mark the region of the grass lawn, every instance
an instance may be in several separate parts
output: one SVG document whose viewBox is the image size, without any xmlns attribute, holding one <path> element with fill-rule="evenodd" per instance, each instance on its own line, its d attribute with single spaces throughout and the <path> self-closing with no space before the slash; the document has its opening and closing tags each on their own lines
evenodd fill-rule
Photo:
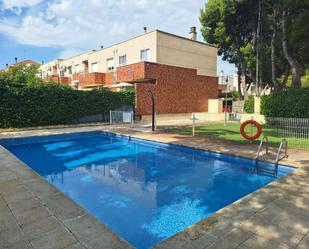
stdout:
<svg viewBox="0 0 309 249">
<path fill-rule="evenodd" d="M 248 143 L 248 141 L 241 136 L 240 131 L 240 123 L 228 123 L 226 127 L 224 124 L 211 124 L 202 125 L 196 127 L 196 136 L 203 136 L 211 138 L 233 141 Z M 280 130 L 272 128 L 267 127 L 263 127 L 263 132 L 259 139 L 254 141 L 254 143 L 259 143 L 263 136 L 264 135 L 268 136 L 269 141 L 270 145 L 275 147 L 279 146 L 280 141 L 283 136 L 284 132 Z M 288 147 L 293 148 L 304 149 L 309 150 L 309 139 L 300 139 L 292 136 L 288 136 L 284 138 L 286 138 L 288 142 Z M 192 134 L 192 126 L 175 126 L 173 127 L 165 127 L 166 130 L 169 131 L 181 134 L 188 134 L 186 135 Z M 245 131 L 248 134 L 256 134 L 256 127 L 248 125 Z"/>
</svg>

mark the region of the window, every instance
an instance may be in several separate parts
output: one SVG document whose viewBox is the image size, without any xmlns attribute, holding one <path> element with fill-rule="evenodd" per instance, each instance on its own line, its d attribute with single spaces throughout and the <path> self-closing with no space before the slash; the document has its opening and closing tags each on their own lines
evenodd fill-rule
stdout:
<svg viewBox="0 0 309 249">
<path fill-rule="evenodd" d="M 107 60 L 107 71 L 113 71 L 114 69 L 114 59 L 112 58 L 108 59 Z"/>
<path fill-rule="evenodd" d="M 150 49 L 143 49 L 142 51 L 141 49 L 140 55 L 141 61 L 149 61 L 150 59 Z"/>
<path fill-rule="evenodd" d="M 68 66 L 67 70 L 69 75 L 72 75 L 72 66 Z"/>
<path fill-rule="evenodd" d="M 78 64 L 76 65 L 75 66 L 75 73 L 79 73 L 80 71 L 80 65 Z"/>
<path fill-rule="evenodd" d="M 119 66 L 125 66 L 126 64 L 126 55 L 121 55 L 123 56 L 119 56 Z"/>
<path fill-rule="evenodd" d="M 65 69 L 66 68 L 62 67 L 60 69 L 60 76 L 63 77 L 64 75 Z"/>
<path fill-rule="evenodd" d="M 92 72 L 98 72 L 98 63 L 96 62 L 91 64 L 92 70 Z"/>
</svg>

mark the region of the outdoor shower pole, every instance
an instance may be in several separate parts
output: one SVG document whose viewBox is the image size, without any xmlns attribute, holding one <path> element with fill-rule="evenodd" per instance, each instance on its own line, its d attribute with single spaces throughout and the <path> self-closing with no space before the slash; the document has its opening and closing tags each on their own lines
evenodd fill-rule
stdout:
<svg viewBox="0 0 309 249">
<path fill-rule="evenodd" d="M 153 92 L 149 91 L 148 94 L 151 98 L 152 102 L 152 131 L 155 131 L 155 101 Z"/>
</svg>

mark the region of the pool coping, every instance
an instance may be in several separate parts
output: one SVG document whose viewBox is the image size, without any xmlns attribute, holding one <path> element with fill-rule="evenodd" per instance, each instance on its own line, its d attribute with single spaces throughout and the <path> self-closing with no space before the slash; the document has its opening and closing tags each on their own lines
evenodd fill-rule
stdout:
<svg viewBox="0 0 309 249">
<path fill-rule="evenodd" d="M 5 165 L 0 163 L 0 170 L 10 172 L 13 179 L 10 180 L 0 181 L 0 186 L 5 188 L 0 190 L 0 205 L 3 199 L 15 218 L 14 202 L 7 198 L 5 193 L 11 189 L 22 187 L 33 195 L 34 199 L 39 202 L 42 207 L 48 209 L 50 215 L 44 219 L 52 217 L 73 237 L 71 245 L 78 245 L 82 248 L 102 248 L 102 244 L 107 248 L 135 248 L 129 244 L 120 236 L 112 231 L 106 226 L 95 218 L 64 194 L 39 175 L 2 146 L 0 146 L 0 155 L 1 161 L 5 160 Z M 302 167 L 299 167 L 290 174 L 261 188 L 254 192 L 249 194 L 233 203 L 223 208 L 199 222 L 171 237 L 158 243 L 152 248 L 193 248 L 204 248 L 214 245 L 224 236 L 230 233 L 232 230 L 239 229 L 239 225 L 258 213 L 261 210 L 278 199 L 281 192 L 280 187 L 290 178 L 297 177 L 301 172 Z M 99 131 L 107 132 L 139 139 L 146 139 L 138 135 L 129 135 L 124 132 L 112 131 L 108 129 L 100 129 Z M 220 151 L 206 150 L 205 151 L 240 157 L 247 159 L 252 159 L 252 158 L 240 155 L 221 153 Z M 60 131 L 55 134 L 47 134 L 47 136 L 65 134 L 76 133 L 76 130 L 66 132 Z M 241 232 L 252 236 L 254 231 L 242 228 Z M 35 237 L 29 242 L 33 248 L 39 237 Z M 201 150 L 201 148 L 192 146 L 183 145 L 176 143 L 169 143 L 173 144 Z M 16 221 L 22 231 L 24 224 L 17 219 Z M 62 207 L 53 205 L 51 201 L 55 199 Z M 262 198 L 264 202 L 255 203 L 257 198 Z M 91 241 L 87 236 L 91 236 L 86 231 L 92 230 Z M 287 161 L 284 165 L 297 167 L 295 164 L 291 165 Z M 146 140 L 164 143 L 155 139 L 147 139 Z M 46 134 L 34 136 L 37 137 L 45 136 Z M 70 209 L 69 213 L 64 209 Z M 6 137 L 8 139 L 17 137 Z M 87 237 L 82 234 L 86 232 Z"/>
</svg>

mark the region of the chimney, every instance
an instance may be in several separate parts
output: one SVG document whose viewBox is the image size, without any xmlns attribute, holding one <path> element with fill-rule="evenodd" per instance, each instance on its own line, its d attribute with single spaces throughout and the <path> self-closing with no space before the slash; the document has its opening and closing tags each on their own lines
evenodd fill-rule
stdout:
<svg viewBox="0 0 309 249">
<path fill-rule="evenodd" d="M 190 30 L 189 35 L 189 39 L 196 41 L 197 40 L 197 36 L 196 27 L 191 27 Z"/>
<path fill-rule="evenodd" d="M 13 58 L 15 59 L 15 64 L 17 64 L 18 60 L 18 58 L 17 57 Z"/>
</svg>

